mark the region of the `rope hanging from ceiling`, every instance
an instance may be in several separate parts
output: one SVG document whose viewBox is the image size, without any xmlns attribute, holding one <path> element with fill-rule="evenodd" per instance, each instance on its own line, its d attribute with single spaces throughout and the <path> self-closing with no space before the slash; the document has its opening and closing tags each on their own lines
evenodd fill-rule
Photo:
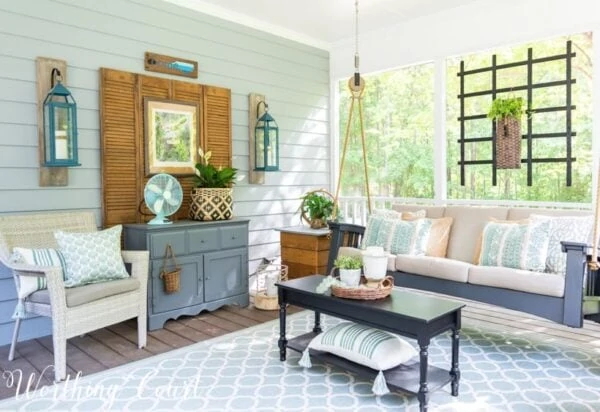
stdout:
<svg viewBox="0 0 600 412">
<path fill-rule="evenodd" d="M 359 29 L 358 22 L 358 0 L 355 0 L 355 43 L 354 66 L 355 67 L 354 76 L 348 80 L 348 86 L 350 91 L 351 97 L 348 120 L 346 128 L 341 158 L 335 195 L 333 203 L 338 204 L 339 192 L 340 192 L 341 182 L 350 134 L 354 111 L 355 103 L 358 108 L 358 116 L 360 128 L 362 147 L 362 154 L 363 160 L 367 200 L 369 215 L 371 212 L 371 201 L 369 185 L 366 150 L 366 144 L 364 126 L 364 120 L 362 104 L 362 98 L 365 87 L 365 81 L 360 75 L 359 65 L 358 38 Z"/>
</svg>

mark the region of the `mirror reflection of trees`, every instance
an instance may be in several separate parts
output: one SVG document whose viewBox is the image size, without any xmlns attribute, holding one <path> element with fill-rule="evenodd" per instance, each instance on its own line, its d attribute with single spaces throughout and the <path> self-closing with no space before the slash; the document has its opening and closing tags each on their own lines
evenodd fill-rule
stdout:
<svg viewBox="0 0 600 412">
<path fill-rule="evenodd" d="M 591 199 L 592 163 L 592 33 L 579 34 L 447 59 L 446 93 L 447 109 L 446 118 L 448 199 L 483 199 L 589 203 Z M 465 61 L 466 69 L 489 66 L 492 54 L 497 54 L 498 64 L 526 59 L 528 46 L 533 48 L 534 58 L 564 53 L 567 39 L 573 40 L 573 49 L 577 54 L 573 62 L 573 77 L 578 81 L 573 87 L 573 103 L 578 107 L 573 113 L 573 129 L 578 134 L 573 139 L 573 156 L 578 159 L 573 164 L 573 185 L 566 187 L 566 166 L 562 163 L 533 164 L 533 186 L 527 187 L 526 168 L 514 170 L 498 170 L 497 186 L 493 186 L 491 165 L 466 166 L 466 186 L 460 186 L 458 105 L 459 79 L 456 74 L 461 59 Z M 366 82 L 363 103 L 371 196 L 433 198 L 434 148 L 434 64 L 428 63 L 364 76 Z M 365 189 L 358 112 L 355 107 L 345 169 L 342 175 L 341 196 L 365 196 Z M 565 112 L 534 114 L 532 118 L 534 131 L 538 133 L 565 131 Z M 565 137 L 533 140 L 533 157 L 566 157 Z M 534 65 L 534 82 L 544 82 L 565 79 L 565 61 L 557 61 Z M 565 106 L 565 87 L 552 87 L 534 91 L 534 107 Z M 344 141 L 350 103 L 350 96 L 346 79 L 339 82 L 340 98 L 340 152 Z M 498 71 L 498 87 L 510 87 L 526 84 L 526 67 Z M 467 160 L 491 159 L 491 142 L 467 144 Z M 489 119 L 467 122 L 467 137 L 490 136 L 492 124 Z M 487 113 L 491 104 L 491 95 L 467 99 L 466 114 Z M 467 92 L 491 88 L 490 72 L 470 77 Z M 515 91 L 514 96 L 524 95 Z"/>
</svg>

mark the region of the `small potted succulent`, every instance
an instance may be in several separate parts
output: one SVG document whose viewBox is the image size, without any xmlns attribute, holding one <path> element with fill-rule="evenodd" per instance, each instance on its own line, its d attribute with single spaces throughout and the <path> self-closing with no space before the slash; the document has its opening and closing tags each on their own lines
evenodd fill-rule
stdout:
<svg viewBox="0 0 600 412">
<path fill-rule="evenodd" d="M 360 282 L 361 272 L 362 265 L 363 265 L 361 257 L 355 256 L 339 256 L 334 262 L 334 266 L 338 268 L 340 276 L 340 281 L 347 286 L 352 287 L 358 287 Z"/>
</svg>

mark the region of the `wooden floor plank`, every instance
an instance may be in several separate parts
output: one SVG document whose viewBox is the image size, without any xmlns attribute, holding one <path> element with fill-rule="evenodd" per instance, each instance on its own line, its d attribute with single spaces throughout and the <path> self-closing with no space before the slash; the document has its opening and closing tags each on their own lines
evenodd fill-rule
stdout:
<svg viewBox="0 0 600 412">
<path fill-rule="evenodd" d="M 204 333 L 194 328 L 192 328 L 181 322 L 172 320 L 168 320 L 164 325 L 164 329 L 171 331 L 173 333 L 190 340 L 194 342 L 198 342 L 206 340 L 212 338 L 212 336 Z"/>
<path fill-rule="evenodd" d="M 75 346 L 71 344 L 71 340 L 68 340 L 66 353 L 68 373 L 76 374 L 70 376 L 73 377 L 78 373 L 76 372 L 81 372 L 87 375 L 102 371 L 106 369 L 104 365 L 92 358 Z M 45 336 L 47 337 L 37 338 L 38 342 L 48 350 L 53 353 L 52 336 Z"/>
<path fill-rule="evenodd" d="M 197 317 L 188 317 L 178 320 L 182 323 L 186 325 L 212 337 L 216 337 L 224 335 L 231 332 L 229 330 L 223 329 L 219 327 L 212 324 L 208 323 Z"/>
<path fill-rule="evenodd" d="M 20 357 L 27 359 L 29 363 L 33 365 L 41 376 L 47 383 L 51 383 L 54 379 L 54 360 L 53 353 L 40 344 L 37 339 L 33 339 L 22 342 L 19 342 L 16 347 L 16 351 Z M 75 371 L 67 369 L 67 373 L 72 373 Z"/>
<path fill-rule="evenodd" d="M 89 334 L 82 337 L 75 337 L 70 339 L 70 343 L 85 353 L 92 358 L 96 360 L 107 368 L 116 367 L 129 362 L 129 360 L 121 354 L 93 338 Z"/>
<path fill-rule="evenodd" d="M 235 323 L 239 325 L 243 328 L 254 326 L 263 323 L 232 312 L 228 312 L 225 310 L 221 311 L 217 311 L 213 312 L 214 316 Z"/>
<path fill-rule="evenodd" d="M 230 321 L 226 318 L 214 316 L 217 311 L 209 313 L 203 313 L 198 316 L 198 318 L 212 325 L 229 331 L 230 332 L 234 332 L 240 330 L 245 328 L 237 323 Z"/>
<path fill-rule="evenodd" d="M 140 360 L 153 355 L 146 351 L 138 349 L 137 344 L 132 342 L 113 332 L 105 328 L 90 333 L 91 336 L 104 345 L 109 347 L 123 356 L 130 360 Z"/>
<path fill-rule="evenodd" d="M 163 328 L 164 329 L 160 329 L 148 332 L 148 336 L 150 336 L 171 347 L 171 349 L 184 347 L 189 345 L 196 342 L 195 341 L 179 335 L 168 330 Z"/>
<path fill-rule="evenodd" d="M 35 366 L 30 363 L 28 359 L 16 352 L 14 361 L 8 361 L 9 345 L 0 347 L 0 368 L 3 377 L 0 386 L 0 399 L 14 396 L 18 393 L 21 394 L 27 392 L 27 381 L 31 375 L 39 378 L 39 372 Z M 50 379 L 42 379 L 41 384 L 45 385 L 50 383 Z"/>
<path fill-rule="evenodd" d="M 134 323 L 133 325 L 128 322 L 124 322 L 109 326 L 108 329 L 124 338 L 133 343 L 137 346 L 137 325 Z M 151 354 L 157 354 L 166 352 L 173 349 L 173 347 L 166 344 L 150 335 L 147 335 L 147 345 L 143 350 Z"/>
</svg>

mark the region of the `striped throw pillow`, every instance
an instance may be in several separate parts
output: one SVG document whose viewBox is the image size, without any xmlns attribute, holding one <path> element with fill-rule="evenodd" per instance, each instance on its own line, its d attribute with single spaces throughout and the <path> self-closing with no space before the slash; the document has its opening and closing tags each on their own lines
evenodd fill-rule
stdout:
<svg viewBox="0 0 600 412">
<path fill-rule="evenodd" d="M 44 267 L 50 267 L 54 266 L 59 267 L 63 270 L 63 277 L 65 272 L 65 262 L 64 257 L 59 250 L 51 249 L 33 249 L 14 247 L 11 262 Z M 47 288 L 46 277 L 20 276 L 18 279 L 19 286 L 17 292 L 19 299 L 23 299 L 35 292 Z"/>
<path fill-rule="evenodd" d="M 334 354 L 359 364 L 378 370 L 387 370 L 407 361 L 418 355 L 417 351 L 406 341 L 395 335 L 366 326 L 347 322 L 343 322 L 316 336 L 309 344 L 309 348 Z"/>
<path fill-rule="evenodd" d="M 481 252 L 479 264 L 483 266 L 498 266 L 542 272 L 545 270 L 550 236 L 550 219 L 528 221 L 524 223 L 520 222 L 510 223 L 508 221 L 487 223 L 482 233 Z"/>
</svg>

